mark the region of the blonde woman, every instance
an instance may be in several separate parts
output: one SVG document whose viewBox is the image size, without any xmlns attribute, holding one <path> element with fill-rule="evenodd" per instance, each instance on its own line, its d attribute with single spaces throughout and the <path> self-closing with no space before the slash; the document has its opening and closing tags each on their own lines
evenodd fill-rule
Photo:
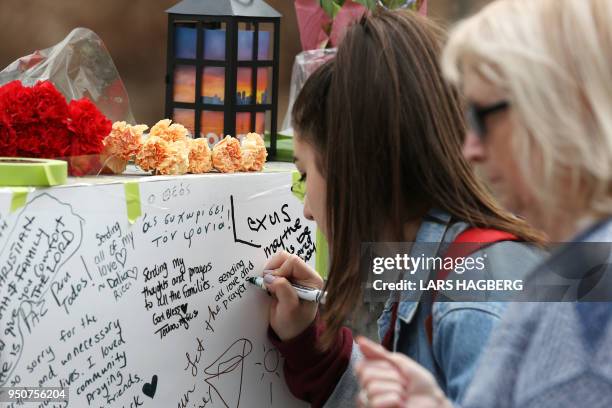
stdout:
<svg viewBox="0 0 612 408">
<path fill-rule="evenodd" d="M 561 268 L 560 272 L 581 276 L 580 268 L 560 262 L 579 242 L 612 242 L 612 40 L 612 0 L 501 0 L 493 3 L 455 29 L 444 52 L 443 65 L 447 77 L 461 88 L 467 101 L 467 115 L 471 126 L 464 143 L 464 154 L 472 161 L 480 165 L 508 208 L 526 217 L 531 223 L 547 232 L 553 242 L 568 242 L 547 263 Z M 463 407 L 611 407 L 612 401 L 612 303 L 566 302 L 519 304 L 510 307 L 493 335 L 462 403 Z M 359 343 L 365 358 L 356 370 L 361 386 L 361 405 L 371 407 L 447 407 L 450 403 L 429 373 L 413 361 L 362 339 Z M 601 259 L 607 270 L 597 288 L 601 299 L 609 300 L 612 296 L 611 273 L 612 257 L 608 246 Z M 545 270 L 537 268 L 533 277 Z"/>
</svg>

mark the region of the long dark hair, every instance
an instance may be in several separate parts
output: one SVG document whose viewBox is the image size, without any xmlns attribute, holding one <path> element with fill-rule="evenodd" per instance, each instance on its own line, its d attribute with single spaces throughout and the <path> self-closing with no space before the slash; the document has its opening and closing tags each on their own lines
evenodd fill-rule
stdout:
<svg viewBox="0 0 612 408">
<path fill-rule="evenodd" d="M 322 339 L 323 347 L 329 345 L 337 331 L 355 308 L 361 293 L 359 258 L 361 243 L 379 241 L 403 241 L 403 227 L 406 222 L 423 217 L 429 208 L 437 207 L 474 226 L 493 228 L 510 232 L 527 241 L 541 242 L 542 236 L 524 222 L 500 208 L 474 174 L 469 164 L 462 156 L 461 145 L 465 129 L 461 105 L 457 93 L 443 79 L 438 61 L 444 32 L 427 19 L 409 11 L 388 11 L 380 10 L 349 28 L 335 58 L 321 67 L 308 79 L 294 105 L 292 115 L 297 137 L 311 145 L 319 154 L 321 172 L 327 182 L 327 226 L 331 260 L 327 284 L 329 296 L 323 315 L 328 328 Z"/>
</svg>

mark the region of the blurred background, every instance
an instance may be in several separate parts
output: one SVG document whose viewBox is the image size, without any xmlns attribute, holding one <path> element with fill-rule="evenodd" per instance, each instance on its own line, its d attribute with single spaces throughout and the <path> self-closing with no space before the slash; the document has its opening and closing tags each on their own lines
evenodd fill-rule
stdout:
<svg viewBox="0 0 612 408">
<path fill-rule="evenodd" d="M 86 27 L 96 32 L 105 43 L 115 63 L 129 94 L 132 110 L 137 122 L 151 125 L 163 117 L 164 111 L 167 16 L 164 11 L 174 5 L 178 0 L 12 0 L 0 0 L 0 70 L 15 60 L 36 50 L 47 48 L 61 41 L 76 27 Z M 287 104 L 291 71 L 295 55 L 301 51 L 293 0 L 265 0 L 283 15 L 281 22 L 281 45 L 279 104 L 279 127 L 285 115 Z M 429 16 L 448 27 L 459 19 L 475 12 L 491 0 L 429 0 Z"/>
</svg>

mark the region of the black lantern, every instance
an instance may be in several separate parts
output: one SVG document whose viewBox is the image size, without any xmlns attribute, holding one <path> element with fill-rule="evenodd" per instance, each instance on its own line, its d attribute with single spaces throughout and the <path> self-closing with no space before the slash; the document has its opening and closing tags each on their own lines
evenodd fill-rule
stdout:
<svg viewBox="0 0 612 408">
<path fill-rule="evenodd" d="M 206 137 L 212 146 L 226 135 L 234 135 L 239 138 L 249 132 L 254 131 L 265 137 L 270 157 L 274 158 L 276 153 L 280 14 L 262 0 L 184 0 L 166 11 L 169 16 L 168 23 L 166 116 L 186 126 L 195 137 Z"/>
</svg>

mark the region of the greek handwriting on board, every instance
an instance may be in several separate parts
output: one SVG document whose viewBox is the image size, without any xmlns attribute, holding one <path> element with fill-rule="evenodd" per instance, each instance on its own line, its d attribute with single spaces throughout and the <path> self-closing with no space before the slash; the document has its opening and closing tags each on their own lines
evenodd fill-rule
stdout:
<svg viewBox="0 0 612 408">
<path fill-rule="evenodd" d="M 181 209 L 161 214 L 145 212 L 142 219 L 142 233 L 148 237 L 155 248 L 163 248 L 167 246 L 171 243 L 178 242 L 190 249 L 194 245 L 223 232 L 229 227 L 229 213 L 224 203 L 214 203 L 200 205 L 196 210 L 192 208 L 188 210 Z"/>
<path fill-rule="evenodd" d="M 182 198 L 186 198 L 190 196 L 192 187 L 190 183 L 179 182 L 175 184 L 170 184 L 161 191 L 157 192 L 153 192 L 148 194 L 146 200 L 147 204 L 151 205 L 162 204 L 167 204 L 174 201 L 178 200 Z"/>
</svg>

